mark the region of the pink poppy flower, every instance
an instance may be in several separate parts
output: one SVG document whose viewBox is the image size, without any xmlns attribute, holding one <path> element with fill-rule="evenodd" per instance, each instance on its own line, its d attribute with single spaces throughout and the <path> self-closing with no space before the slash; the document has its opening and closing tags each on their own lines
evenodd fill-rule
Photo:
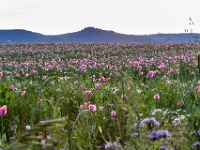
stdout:
<svg viewBox="0 0 200 150">
<path fill-rule="evenodd" d="M 7 106 L 5 104 L 4 106 L 0 108 L 0 117 L 2 117 L 6 115 L 7 113 Z"/>
</svg>

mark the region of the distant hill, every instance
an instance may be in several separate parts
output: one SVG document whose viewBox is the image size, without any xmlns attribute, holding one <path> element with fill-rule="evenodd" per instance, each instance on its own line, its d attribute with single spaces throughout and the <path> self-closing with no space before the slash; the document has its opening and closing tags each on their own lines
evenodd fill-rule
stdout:
<svg viewBox="0 0 200 150">
<path fill-rule="evenodd" d="M 179 34 L 164 34 L 144 35 L 132 35 L 120 34 L 113 31 L 108 31 L 91 27 L 87 27 L 82 30 L 77 32 L 51 36 L 37 33 L 29 31 L 16 29 L 17 30 L 0 30 L 0 43 L 41 43 L 48 42 L 46 43 L 61 42 L 67 43 L 72 42 L 190 42 L 190 40 L 194 41 L 194 39 L 199 40 L 200 38 L 200 34 L 183 33 Z"/>
</svg>

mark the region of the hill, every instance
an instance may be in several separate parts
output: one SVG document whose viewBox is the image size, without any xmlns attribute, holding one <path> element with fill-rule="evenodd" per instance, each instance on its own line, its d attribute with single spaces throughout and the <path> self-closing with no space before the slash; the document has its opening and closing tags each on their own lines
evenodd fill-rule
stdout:
<svg viewBox="0 0 200 150">
<path fill-rule="evenodd" d="M 132 35 L 120 34 L 113 31 L 108 31 L 91 27 L 87 27 L 80 31 L 76 32 L 59 35 L 55 35 L 51 36 L 49 35 L 45 35 L 25 30 L 18 30 L 20 29 L 12 30 L 0 30 L 0 43 L 41 43 L 48 42 L 46 43 L 61 42 L 67 43 L 76 42 L 189 42 L 192 38 L 192 41 L 200 39 L 200 34 L 183 33 L 179 34 L 164 34 L 144 35 Z"/>
</svg>

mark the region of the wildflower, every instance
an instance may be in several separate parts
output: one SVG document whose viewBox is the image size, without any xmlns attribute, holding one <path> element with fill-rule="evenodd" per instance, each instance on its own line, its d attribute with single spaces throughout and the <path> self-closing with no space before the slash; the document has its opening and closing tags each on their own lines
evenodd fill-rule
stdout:
<svg viewBox="0 0 200 150">
<path fill-rule="evenodd" d="M 100 87 L 98 83 L 95 84 L 95 89 L 98 90 L 100 89 Z"/>
<path fill-rule="evenodd" d="M 38 103 L 42 103 L 42 101 L 44 100 L 40 99 L 39 98 Z"/>
<path fill-rule="evenodd" d="M 96 76 L 94 75 L 91 77 L 93 82 L 97 81 L 96 80 Z"/>
<path fill-rule="evenodd" d="M 135 123 L 134 124 L 134 128 L 137 129 L 138 129 L 139 125 L 137 122 Z"/>
<path fill-rule="evenodd" d="M 0 72 L 0 79 L 3 75 L 3 72 Z"/>
<path fill-rule="evenodd" d="M 144 76 L 142 75 L 144 74 L 141 70 L 140 75 L 140 76 Z"/>
<path fill-rule="evenodd" d="M 46 76 L 44 76 L 43 75 L 42 80 L 46 80 Z"/>
<path fill-rule="evenodd" d="M 121 96 L 123 100 L 126 100 L 127 99 L 127 95 L 125 94 L 124 94 Z"/>
<path fill-rule="evenodd" d="M 164 146 L 162 146 L 161 145 L 160 150 L 167 150 L 169 149 Z"/>
<path fill-rule="evenodd" d="M 116 90 L 115 88 L 113 93 L 116 94 L 120 91 L 119 90 L 117 87 Z"/>
<path fill-rule="evenodd" d="M 28 125 L 26 125 L 26 130 L 30 130 L 32 128 Z"/>
<path fill-rule="evenodd" d="M 196 87 L 196 89 L 199 93 L 200 92 L 200 85 Z"/>
<path fill-rule="evenodd" d="M 130 91 L 132 90 L 131 87 L 128 87 L 127 90 Z"/>
<path fill-rule="evenodd" d="M 7 113 L 7 106 L 5 104 L 4 106 L 0 108 L 0 117 L 4 117 Z"/>
<path fill-rule="evenodd" d="M 20 77 L 20 75 L 18 74 L 14 75 L 17 77 Z"/>
<path fill-rule="evenodd" d="M 110 82 L 111 78 L 107 78 L 106 81 L 109 82 Z"/>
<path fill-rule="evenodd" d="M 14 85 L 11 85 L 10 88 L 11 91 L 14 91 L 15 88 Z"/>
<path fill-rule="evenodd" d="M 50 71 L 54 69 L 53 68 L 52 66 L 48 66 L 48 70 Z"/>
<path fill-rule="evenodd" d="M 24 96 L 26 93 L 26 91 L 22 91 L 21 95 Z"/>
<path fill-rule="evenodd" d="M 137 137 L 138 135 L 137 131 L 136 133 L 135 131 L 132 135 L 132 136 Z"/>
<path fill-rule="evenodd" d="M 80 109 L 84 109 L 84 105 L 80 105 L 79 107 Z"/>
<path fill-rule="evenodd" d="M 141 65 L 140 67 L 139 65 L 137 68 L 138 71 L 141 71 L 142 69 Z"/>
<path fill-rule="evenodd" d="M 177 102 L 177 105 L 180 106 L 183 104 L 181 102 Z"/>
<path fill-rule="evenodd" d="M 82 67 L 82 73 L 86 73 L 87 71 L 88 70 L 84 67 L 83 69 Z"/>
<path fill-rule="evenodd" d="M 154 75 L 154 71 L 149 71 L 147 75 L 147 78 L 152 78 Z"/>
<path fill-rule="evenodd" d="M 134 68 L 135 67 L 135 63 L 132 63 L 131 66 L 131 68 Z"/>
<path fill-rule="evenodd" d="M 152 127 L 158 126 L 161 124 L 153 117 L 150 118 L 146 118 L 141 121 L 140 126 L 144 126 L 144 124 L 146 124 L 148 129 L 151 130 L 154 128 Z"/>
<path fill-rule="evenodd" d="M 160 98 L 159 94 L 155 94 L 154 97 L 155 100 L 160 100 Z"/>
<path fill-rule="evenodd" d="M 148 137 L 150 139 L 154 141 L 160 138 L 160 137 L 164 137 L 164 138 L 169 136 L 169 134 L 167 130 L 159 130 L 155 131 L 152 131 Z"/>
<path fill-rule="evenodd" d="M 174 74 L 174 69 L 171 68 L 168 72 L 169 76 L 170 75 Z"/>
<path fill-rule="evenodd" d="M 112 117 L 116 117 L 116 111 L 112 111 L 111 114 Z"/>
<path fill-rule="evenodd" d="M 52 81 L 51 80 L 50 85 L 54 85 L 54 81 Z"/>
<path fill-rule="evenodd" d="M 165 65 L 166 64 L 162 63 L 157 67 L 162 70 L 163 70 L 165 66 Z"/>
<path fill-rule="evenodd" d="M 195 74 L 194 70 L 192 73 L 191 71 L 191 76 L 194 76 Z"/>
<path fill-rule="evenodd" d="M 152 113 L 152 115 L 160 114 L 164 111 L 161 109 L 155 109 Z"/>
<path fill-rule="evenodd" d="M 89 99 L 91 97 L 92 93 L 92 91 L 88 90 L 86 92 L 85 90 L 85 94 Z"/>
<path fill-rule="evenodd" d="M 199 141 L 193 144 L 193 148 L 197 149 L 198 150 L 200 149 L 200 142 Z"/>
<path fill-rule="evenodd" d="M 103 111 L 103 107 L 99 107 L 99 111 L 102 112 Z"/>
<path fill-rule="evenodd" d="M 89 101 L 88 101 L 86 103 L 85 101 L 85 106 L 89 107 L 88 106 L 92 103 Z"/>
<path fill-rule="evenodd" d="M 173 127 L 175 128 L 181 124 L 181 121 L 179 120 L 177 121 L 172 121 L 174 122 Z"/>
<path fill-rule="evenodd" d="M 75 86 L 77 83 L 78 85 L 78 81 L 74 81 Z"/>
<path fill-rule="evenodd" d="M 99 81 L 103 83 L 104 81 L 105 83 L 105 78 L 104 77 L 100 77 L 99 80 Z"/>
<path fill-rule="evenodd" d="M 24 78 L 28 78 L 29 74 L 28 73 L 24 75 L 26 77 Z"/>
<path fill-rule="evenodd" d="M 91 112 L 95 112 L 96 110 L 96 106 L 91 104 L 88 106 L 88 107 Z"/>
<path fill-rule="evenodd" d="M 105 149 L 113 148 L 116 149 L 118 148 L 117 142 L 107 142 L 107 144 L 105 144 Z"/>
<path fill-rule="evenodd" d="M 154 141 L 160 138 L 159 137 L 159 136 L 157 132 L 156 131 L 152 131 L 148 137 L 149 139 Z"/>
<path fill-rule="evenodd" d="M 30 74 L 33 74 L 37 72 L 35 70 L 32 70 L 31 69 Z"/>
<path fill-rule="evenodd" d="M 17 125 L 13 125 L 11 128 L 11 131 L 16 131 L 17 127 Z"/>
<path fill-rule="evenodd" d="M 106 104 L 106 107 L 110 107 L 114 106 L 114 104 Z"/>
<path fill-rule="evenodd" d="M 14 134 L 13 136 L 10 136 L 9 138 L 9 142 L 12 143 L 15 138 Z M 2 148 L 0 148 L 0 150 L 5 150 Z"/>
<path fill-rule="evenodd" d="M 169 132 L 166 130 L 158 130 L 157 132 L 160 137 L 165 137 L 169 136 Z"/>
</svg>

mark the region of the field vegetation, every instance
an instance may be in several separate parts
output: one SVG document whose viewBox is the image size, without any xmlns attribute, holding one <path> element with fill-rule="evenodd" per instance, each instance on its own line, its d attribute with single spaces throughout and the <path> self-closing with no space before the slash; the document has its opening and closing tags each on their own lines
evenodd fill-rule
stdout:
<svg viewBox="0 0 200 150">
<path fill-rule="evenodd" d="M 200 45 L 192 43 L 93 43 L 80 44 L 76 43 L 66 44 L 59 43 L 55 44 L 10 44 L 0 45 L 0 149 L 11 150 L 37 150 L 41 149 L 58 150 L 102 150 L 106 149 L 131 150 L 177 150 L 200 149 L 200 53 Z"/>
</svg>

